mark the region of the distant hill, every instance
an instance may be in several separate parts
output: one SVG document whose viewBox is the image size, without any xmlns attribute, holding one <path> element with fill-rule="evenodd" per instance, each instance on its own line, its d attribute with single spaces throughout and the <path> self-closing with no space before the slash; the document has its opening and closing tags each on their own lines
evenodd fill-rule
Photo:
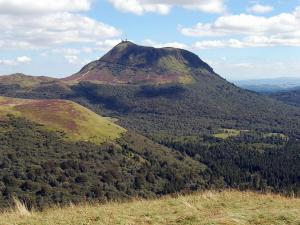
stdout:
<svg viewBox="0 0 300 225">
<path fill-rule="evenodd" d="M 275 93 L 270 93 L 269 96 L 273 98 L 281 101 L 287 104 L 300 107 L 300 87 L 297 88 L 294 88 L 290 90 L 274 92 Z"/>
<path fill-rule="evenodd" d="M 259 224 L 263 225 L 280 224 L 300 224 L 300 200 L 296 198 L 286 198 L 278 195 L 264 194 L 249 192 L 226 191 L 222 192 L 213 192 L 209 191 L 191 195 L 171 197 L 166 197 L 161 199 L 149 200 L 137 200 L 129 202 L 120 203 L 94 204 L 74 205 L 64 208 L 56 207 L 48 209 L 44 212 L 27 212 L 22 205 L 18 205 L 13 212 L 5 212 L 0 214 L 0 225 L 13 224 L 22 224 L 31 225 L 46 224 L 50 225 L 65 224 L 85 224 L 83 223 L 110 225 L 121 224 L 127 224 L 138 225 L 143 224 L 180 225 L 187 224 L 191 225 L 208 224 Z"/>
<path fill-rule="evenodd" d="M 0 76 L 0 84 L 5 85 L 18 85 L 23 88 L 30 88 L 35 87 L 43 83 L 47 83 L 56 81 L 59 80 L 54 78 L 43 76 L 31 76 L 19 73 L 16 74 Z"/>
<path fill-rule="evenodd" d="M 242 88 L 257 92 L 264 93 L 270 93 L 290 90 L 296 88 L 300 86 L 300 79 L 298 78 L 287 77 L 284 77 L 280 78 L 267 79 L 247 80 L 241 80 L 233 81 L 236 85 Z"/>
</svg>

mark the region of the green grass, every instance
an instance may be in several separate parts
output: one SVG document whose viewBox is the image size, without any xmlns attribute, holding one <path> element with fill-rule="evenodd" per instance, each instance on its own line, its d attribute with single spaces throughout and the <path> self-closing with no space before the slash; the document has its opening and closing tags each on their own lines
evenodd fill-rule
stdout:
<svg viewBox="0 0 300 225">
<path fill-rule="evenodd" d="M 214 134 L 213 136 L 217 138 L 223 139 L 227 139 L 233 137 L 239 136 L 241 133 L 241 131 L 240 130 L 232 129 L 220 129 L 219 132 Z"/>
<path fill-rule="evenodd" d="M 283 139 L 288 139 L 288 136 L 284 134 L 280 133 L 266 133 L 262 135 L 265 137 L 275 137 Z"/>
<path fill-rule="evenodd" d="M 281 196 L 269 194 L 265 195 L 249 192 L 228 191 L 220 192 L 212 192 L 208 192 L 200 193 L 187 196 L 167 197 L 156 200 L 137 200 L 126 203 L 109 203 L 104 205 L 96 204 L 94 205 L 84 204 L 77 206 L 72 205 L 66 208 L 61 208 L 57 207 L 41 212 L 28 212 L 20 205 L 14 210 L 0 214 L 0 225 L 111 225 L 119 224 L 126 225 L 144 225 L 148 224 L 159 225 L 180 225 L 223 224 L 231 225 L 238 224 L 257 224 L 268 225 L 300 224 L 300 199 L 286 198 Z"/>
<path fill-rule="evenodd" d="M 182 84 L 190 84 L 195 82 L 194 78 L 190 75 L 190 72 L 188 68 L 181 62 L 177 59 L 172 56 L 165 56 L 167 57 L 162 57 L 159 61 L 159 65 L 163 68 L 167 69 L 167 70 L 176 72 L 177 73 L 181 73 L 180 78 L 179 76 L 178 82 Z"/>
<path fill-rule="evenodd" d="M 107 141 L 112 141 L 120 137 L 126 130 L 106 118 L 102 117 L 88 109 L 73 102 L 64 100 L 30 100 L 10 98 L 0 97 L 0 117 L 4 118 L 8 114 L 24 117 L 34 122 L 44 125 L 46 129 L 65 132 L 65 138 L 71 141 L 90 141 L 98 144 Z"/>
</svg>

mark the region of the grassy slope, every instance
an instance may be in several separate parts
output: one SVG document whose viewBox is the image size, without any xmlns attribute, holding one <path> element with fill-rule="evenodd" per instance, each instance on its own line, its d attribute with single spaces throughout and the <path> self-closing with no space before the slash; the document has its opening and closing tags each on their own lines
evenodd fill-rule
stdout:
<svg viewBox="0 0 300 225">
<path fill-rule="evenodd" d="M 34 76 L 30 76 L 22 74 L 11 74 L 13 75 L 1 76 L 0 79 L 0 83 L 2 84 L 11 85 L 15 85 L 15 84 L 19 85 L 24 88 L 31 88 L 39 85 L 44 82 L 51 82 L 56 80 L 58 79 L 48 77 L 40 76 L 38 77 Z"/>
<path fill-rule="evenodd" d="M 71 206 L 67 208 L 55 208 L 47 210 L 43 212 L 32 212 L 26 215 L 17 210 L 0 214 L 0 225 L 14 225 L 18 224 L 35 225 L 68 225 L 83 224 L 88 225 L 105 224 L 129 224 L 133 225 L 152 224 L 216 224 L 273 224 L 300 224 L 300 199 L 295 199 L 287 198 L 275 195 L 263 195 L 250 192 L 226 191 L 221 193 L 209 192 L 195 194 L 188 196 L 180 196 L 176 198 L 167 197 L 159 200 L 147 200 L 135 201 L 128 203 L 111 203 L 104 205 L 92 205 Z"/>
<path fill-rule="evenodd" d="M 11 114 L 24 117 L 34 122 L 44 125 L 48 129 L 61 131 L 66 133 L 66 138 L 77 141 L 80 140 L 86 141 L 87 140 L 97 143 L 114 140 L 120 136 L 126 130 L 121 127 L 91 111 L 73 102 L 64 100 L 29 100 L 10 98 L 0 97 L 0 117 L 5 118 L 6 114 Z"/>
</svg>

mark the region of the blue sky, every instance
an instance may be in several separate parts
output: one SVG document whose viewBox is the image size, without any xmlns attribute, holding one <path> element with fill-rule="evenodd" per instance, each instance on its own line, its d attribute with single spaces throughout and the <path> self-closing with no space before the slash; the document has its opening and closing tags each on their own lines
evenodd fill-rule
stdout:
<svg viewBox="0 0 300 225">
<path fill-rule="evenodd" d="M 100 57 L 122 39 L 126 37 L 135 43 L 157 47 L 163 47 L 167 46 L 185 48 L 196 53 L 213 67 L 217 73 L 229 80 L 253 79 L 281 77 L 300 77 L 300 0 L 252 0 L 246 1 L 232 0 L 101 0 L 0 0 L 0 75 L 20 72 L 32 75 L 44 75 L 56 77 L 64 77 L 75 73 L 85 64 Z"/>
</svg>

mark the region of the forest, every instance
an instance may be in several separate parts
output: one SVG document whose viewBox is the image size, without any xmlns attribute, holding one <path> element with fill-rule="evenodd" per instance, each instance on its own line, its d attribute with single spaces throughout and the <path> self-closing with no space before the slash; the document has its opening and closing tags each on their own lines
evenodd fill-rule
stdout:
<svg viewBox="0 0 300 225">
<path fill-rule="evenodd" d="M 197 190 L 234 188 L 241 190 L 253 190 L 265 192 L 278 192 L 288 195 L 300 195 L 299 180 L 300 176 L 299 153 L 300 145 L 297 141 L 276 136 L 264 137 L 252 134 L 224 140 L 205 135 L 202 139 L 189 137 L 176 139 L 156 137 L 161 146 L 150 140 L 133 132 L 127 133 L 115 143 L 109 143 L 98 145 L 87 142 L 65 142 L 62 133 L 46 131 L 43 126 L 18 117 L 10 116 L 8 121 L 1 121 L 0 140 L 1 144 L 0 165 L 0 207 L 8 207 L 15 195 L 29 206 L 42 209 L 52 204 L 69 204 L 69 202 L 92 201 L 124 200 L 134 197 L 153 198 L 161 195 L 180 192 L 184 193 Z"/>
</svg>

